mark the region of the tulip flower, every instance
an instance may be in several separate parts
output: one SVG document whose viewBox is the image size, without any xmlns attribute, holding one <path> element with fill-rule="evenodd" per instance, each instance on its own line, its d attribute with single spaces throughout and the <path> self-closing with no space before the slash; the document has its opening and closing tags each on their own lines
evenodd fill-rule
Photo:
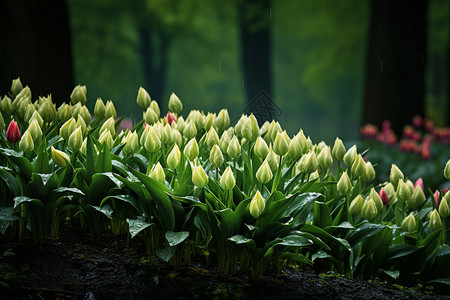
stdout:
<svg viewBox="0 0 450 300">
<path fill-rule="evenodd" d="M 183 131 L 183 136 L 187 139 L 189 140 L 197 136 L 197 130 L 196 126 L 192 120 L 186 125 L 186 126 Z"/>
<path fill-rule="evenodd" d="M 29 131 L 27 130 L 26 130 L 21 139 L 19 143 L 19 147 L 21 151 L 25 152 L 29 152 L 33 150 L 34 148 L 34 144 L 33 139 Z"/>
<path fill-rule="evenodd" d="M 351 167 L 353 164 L 357 156 L 357 149 L 356 145 L 353 145 L 345 154 L 343 158 L 343 160 L 345 164 L 347 167 Z"/>
<path fill-rule="evenodd" d="M 79 111 L 79 116 L 81 116 L 86 124 L 90 124 L 91 119 L 91 115 L 87 107 L 83 105 L 81 108 L 80 113 Z"/>
<path fill-rule="evenodd" d="M 164 184 L 165 180 L 165 174 L 163 169 L 160 163 L 158 161 L 157 164 L 154 165 L 151 170 L 149 176 L 150 177 L 155 180 L 163 184 Z"/>
<path fill-rule="evenodd" d="M 160 113 L 160 109 L 158 103 L 154 100 L 152 100 L 150 104 L 150 108 L 155 112 L 158 118 L 159 118 L 161 114 Z"/>
<path fill-rule="evenodd" d="M 401 201 L 401 202 L 405 202 L 409 201 L 410 197 L 411 197 L 411 193 L 405 182 L 401 179 L 398 182 L 396 194 L 397 195 L 397 199 Z"/>
<path fill-rule="evenodd" d="M 20 93 L 22 91 L 23 87 L 22 83 L 21 82 L 20 77 L 13 79 L 11 87 L 11 92 L 14 97 Z"/>
<path fill-rule="evenodd" d="M 210 128 L 206 136 L 206 143 L 209 149 L 212 149 L 213 146 L 219 144 L 219 138 L 217 133 L 213 127 L 210 127 Z"/>
<path fill-rule="evenodd" d="M 424 184 L 422 178 L 418 178 L 415 183 L 414 186 L 415 189 L 417 186 L 420 186 L 423 192 L 424 190 Z"/>
<path fill-rule="evenodd" d="M 206 185 L 208 181 L 208 177 L 203 168 L 199 165 L 200 166 L 195 166 L 193 167 L 192 176 L 192 181 L 194 184 L 195 185 L 201 188 L 202 188 Z"/>
<path fill-rule="evenodd" d="M 341 176 L 337 184 L 337 189 L 342 195 L 346 195 L 350 192 L 352 188 L 352 184 L 350 179 L 347 173 L 347 171 L 344 171 Z"/>
<path fill-rule="evenodd" d="M 389 206 L 389 199 L 387 194 L 385 190 L 386 189 L 381 188 L 379 192 L 379 196 L 382 201 L 384 206 L 386 207 Z"/>
<path fill-rule="evenodd" d="M 222 175 L 221 180 L 220 178 L 220 183 L 224 190 L 232 190 L 234 187 L 236 183 L 236 181 L 232 170 L 229 165 Z"/>
<path fill-rule="evenodd" d="M 263 184 L 267 183 L 268 182 L 273 178 L 273 174 L 271 170 L 270 166 L 267 161 L 268 160 L 264 160 L 264 161 L 258 170 L 257 169 L 256 176 L 257 180 Z"/>
<path fill-rule="evenodd" d="M 363 179 L 367 182 L 369 182 L 375 179 L 376 175 L 374 168 L 371 162 L 369 161 L 365 163 L 365 171 L 363 175 Z"/>
<path fill-rule="evenodd" d="M 332 151 L 332 155 L 336 160 L 341 161 L 342 161 L 346 151 L 345 147 L 341 139 L 337 138 L 336 137 L 335 142 Z"/>
<path fill-rule="evenodd" d="M 284 156 L 288 151 L 289 144 L 288 143 L 288 142 L 283 134 L 279 132 L 277 132 L 273 148 L 273 150 L 276 154 L 280 156 Z"/>
<path fill-rule="evenodd" d="M 146 123 L 152 125 L 158 122 L 158 117 L 154 110 L 149 107 L 148 107 L 144 113 L 143 111 L 143 119 L 145 122 Z"/>
<path fill-rule="evenodd" d="M 116 134 L 115 127 L 115 121 L 113 117 L 110 117 L 104 122 L 100 129 L 99 134 L 101 135 L 105 130 L 109 130 L 112 136 L 114 136 Z"/>
<path fill-rule="evenodd" d="M 71 102 L 73 104 L 80 103 L 84 106 L 87 101 L 87 97 L 86 95 L 87 93 L 87 89 L 85 85 L 81 86 L 82 85 L 77 85 L 73 90 L 70 96 Z"/>
<path fill-rule="evenodd" d="M 446 164 L 446 165 L 444 169 L 444 175 L 446 179 L 450 180 L 450 159 L 449 159 Z"/>
<path fill-rule="evenodd" d="M 147 151 L 151 153 L 157 152 L 161 147 L 161 141 L 154 127 L 149 126 L 146 128 L 149 128 L 148 131 L 144 145 L 143 145 L 146 150 Z"/>
<path fill-rule="evenodd" d="M 74 131 L 76 128 L 76 122 L 74 118 L 72 116 L 70 119 L 63 124 L 60 128 L 60 130 L 59 135 L 65 139 L 63 140 L 68 140 L 70 136 Z"/>
<path fill-rule="evenodd" d="M 106 107 L 104 103 L 101 98 L 97 98 L 94 108 L 94 114 L 98 119 L 102 119 L 105 117 L 106 111 Z"/>
<path fill-rule="evenodd" d="M 62 151 L 55 149 L 52 145 L 51 150 L 51 156 L 55 164 L 56 164 L 61 167 L 65 167 L 68 162 L 70 162 L 70 158 L 69 155 Z"/>
<path fill-rule="evenodd" d="M 169 125 L 172 125 L 174 122 L 176 125 L 177 121 L 176 123 L 176 118 L 172 113 L 168 112 L 167 115 L 167 120 Z"/>
<path fill-rule="evenodd" d="M 233 136 L 228 146 L 227 151 L 228 155 L 233 159 L 236 159 L 241 153 L 241 147 L 237 137 L 235 136 Z"/>
<path fill-rule="evenodd" d="M 377 215 L 378 213 L 377 205 L 373 199 L 370 198 L 364 202 L 361 213 L 363 217 L 369 221 L 373 220 Z"/>
<path fill-rule="evenodd" d="M 360 216 L 362 208 L 363 204 L 363 199 L 361 195 L 357 195 L 359 196 L 355 197 L 350 204 L 349 209 L 350 214 L 354 217 Z"/>
<path fill-rule="evenodd" d="M 318 162 L 321 167 L 326 170 L 332 165 L 333 161 L 330 148 L 329 146 L 325 146 L 320 152 L 317 157 Z"/>
<path fill-rule="evenodd" d="M 169 99 L 169 103 L 168 106 L 170 110 L 178 114 L 182 111 L 183 107 L 183 105 L 181 101 L 175 93 L 172 93 Z"/>
<path fill-rule="evenodd" d="M 440 193 L 437 189 L 434 194 L 434 198 L 436 207 L 438 207 L 439 201 Z"/>
<path fill-rule="evenodd" d="M 373 187 L 372 187 L 369 193 L 369 195 L 368 197 L 373 200 L 377 207 L 377 210 L 380 211 L 383 207 L 384 204 L 379 194 L 380 193 L 377 193 Z"/>
<path fill-rule="evenodd" d="M 5 95 L 2 100 L 0 104 L 0 110 L 5 113 L 9 116 L 10 115 L 14 112 L 14 108 L 12 102 L 12 101 L 9 97 Z"/>
<path fill-rule="evenodd" d="M 195 137 L 191 139 L 186 145 L 183 152 L 187 158 L 191 161 L 195 161 L 194 160 L 199 154 L 199 149 L 198 144 Z"/>
<path fill-rule="evenodd" d="M 299 159 L 300 158 L 302 154 L 302 150 L 299 141 L 299 139 L 298 134 L 291 139 L 291 140 L 288 147 L 288 153 L 287 153 L 290 158 L 295 161 Z M 264 143 L 266 142 L 262 139 L 260 140 L 264 141 Z M 256 144 L 255 147 L 256 149 Z"/>
<path fill-rule="evenodd" d="M 394 164 L 391 165 L 390 176 L 390 182 L 395 186 L 393 187 L 397 188 L 398 183 L 400 179 L 404 180 L 404 176 L 401 170 Z"/>
<path fill-rule="evenodd" d="M 7 129 L 6 133 L 6 137 L 9 142 L 14 143 L 20 140 L 21 135 L 20 132 L 18 125 L 13 119 L 10 123 Z"/>
<path fill-rule="evenodd" d="M 416 221 L 414 216 L 412 212 L 402 221 L 401 226 L 403 231 L 408 232 L 412 232 L 415 230 L 416 226 Z"/>
<path fill-rule="evenodd" d="M 260 193 L 259 190 L 258 190 L 255 195 L 252 199 L 249 205 L 249 209 L 250 213 L 254 218 L 258 218 L 264 210 L 265 208 L 265 200 Z"/>
<path fill-rule="evenodd" d="M 407 203 L 409 207 L 413 210 L 418 210 L 425 201 L 426 199 L 425 195 L 421 187 L 418 184 L 414 190 L 414 192 Z"/>
<path fill-rule="evenodd" d="M 223 164 L 224 160 L 223 154 L 222 153 L 218 145 L 214 145 L 210 153 L 209 159 L 211 163 L 213 168 L 217 168 L 221 166 Z"/>
<path fill-rule="evenodd" d="M 109 130 L 105 130 L 100 136 L 98 140 L 101 145 L 102 143 L 102 145 L 106 143 L 106 148 L 109 150 L 111 150 L 112 147 L 114 142 L 111 134 Z"/>
<path fill-rule="evenodd" d="M 450 210 L 449 205 L 447 201 L 447 198 L 443 198 L 439 205 L 439 207 L 438 211 L 442 218 L 447 218 L 450 214 Z"/>
<path fill-rule="evenodd" d="M 138 91 L 137 101 L 136 101 L 139 106 L 143 109 L 145 110 L 149 107 L 151 103 L 151 99 L 150 96 L 146 90 L 142 87 L 140 87 Z"/>
<path fill-rule="evenodd" d="M 222 151 L 226 153 L 229 145 L 231 141 L 231 139 L 227 131 L 224 131 L 219 141 L 219 146 Z"/>
<path fill-rule="evenodd" d="M 302 160 L 301 169 L 302 171 L 308 174 L 314 173 L 318 168 L 319 166 L 318 162 L 317 157 L 314 151 L 309 151 L 308 153 L 303 156 L 301 162 Z"/>
<path fill-rule="evenodd" d="M 106 105 L 105 106 L 105 118 L 115 118 L 117 117 L 117 113 L 115 109 L 114 105 L 112 101 L 107 101 Z"/>
<path fill-rule="evenodd" d="M 227 110 L 226 109 L 222 109 L 217 116 L 214 121 L 214 125 L 219 131 L 219 133 L 223 131 L 229 127 L 230 125 L 230 118 Z"/>
<path fill-rule="evenodd" d="M 81 127 L 76 127 L 78 128 L 74 130 L 69 137 L 68 142 L 69 146 L 74 150 L 76 150 L 80 149 L 83 141 L 82 131 Z"/>
<path fill-rule="evenodd" d="M 279 156 L 271 149 L 270 148 L 268 155 L 267 155 L 265 160 L 266 160 L 270 167 L 272 172 L 273 173 L 277 171 L 279 166 Z"/>
<path fill-rule="evenodd" d="M 1 111 L 0 114 L 0 132 L 2 132 L 5 128 L 4 118 L 3 117 Z"/>
<path fill-rule="evenodd" d="M 173 148 L 167 157 L 167 165 L 173 170 L 175 170 L 178 166 L 180 162 L 181 156 L 181 152 L 176 143 Z"/>
<path fill-rule="evenodd" d="M 437 210 L 435 208 L 429 215 L 430 220 L 429 222 L 429 226 L 431 230 L 432 231 L 436 231 L 441 229 L 442 227 L 442 221 L 440 216 Z"/>
</svg>

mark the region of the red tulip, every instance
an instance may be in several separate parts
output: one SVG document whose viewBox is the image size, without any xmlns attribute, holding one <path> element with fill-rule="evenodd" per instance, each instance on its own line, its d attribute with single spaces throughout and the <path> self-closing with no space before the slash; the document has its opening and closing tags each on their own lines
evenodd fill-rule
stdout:
<svg viewBox="0 0 450 300">
<path fill-rule="evenodd" d="M 422 189 L 424 192 L 424 184 L 422 178 L 418 178 L 415 183 L 414 188 L 415 188 L 419 185 Z"/>
<path fill-rule="evenodd" d="M 389 200 L 386 192 L 382 187 L 379 192 L 379 195 L 383 203 L 383 205 L 387 207 L 389 204 Z"/>
<path fill-rule="evenodd" d="M 434 194 L 435 204 L 436 204 L 436 208 L 438 207 L 439 201 L 439 199 L 440 193 L 437 189 Z"/>
<path fill-rule="evenodd" d="M 176 124 L 176 120 L 174 116 L 169 111 L 167 114 L 167 118 L 169 125 L 173 125 L 172 124 L 174 121 Z"/>
<path fill-rule="evenodd" d="M 12 120 L 9 125 L 6 132 L 6 137 L 8 141 L 14 143 L 20 140 L 20 131 L 17 123 L 13 120 Z"/>
</svg>

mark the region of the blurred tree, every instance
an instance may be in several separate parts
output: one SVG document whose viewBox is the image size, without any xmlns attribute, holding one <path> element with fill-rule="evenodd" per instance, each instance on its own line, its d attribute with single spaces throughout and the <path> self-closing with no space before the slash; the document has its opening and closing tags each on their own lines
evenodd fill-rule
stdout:
<svg viewBox="0 0 450 300">
<path fill-rule="evenodd" d="M 64 0 L 44 0 L 40 1 L 28 0 L 1 0 L 0 5 L 1 16 L 0 21 L 0 38 L 2 45 L 0 49 L 0 61 L 2 68 L 0 75 L 0 91 L 9 91 L 12 78 L 20 77 L 24 85 L 29 85 L 32 90 L 34 99 L 41 95 L 45 96 L 51 93 L 53 101 L 58 104 L 68 100 L 73 87 L 71 44 L 69 25 L 66 3 Z"/>
<path fill-rule="evenodd" d="M 274 118 L 272 94 L 271 43 L 271 0 L 241 0 L 237 1 L 238 7 L 238 18 L 239 22 L 242 54 L 241 55 L 247 101 L 246 113 L 253 112 L 258 120 L 262 124 L 265 120 L 269 121 Z M 262 91 L 266 95 L 261 95 Z"/>
<path fill-rule="evenodd" d="M 410 123 L 414 115 L 424 115 L 425 104 L 424 97 L 425 85 L 424 81 L 426 53 L 426 32 L 427 0 L 416 1 L 400 0 L 395 1 L 387 0 L 372 0 L 371 7 L 371 18 L 367 67 L 366 89 L 363 122 L 380 126 L 383 120 L 390 120 L 393 128 L 397 135 L 401 133 L 403 126 Z"/>
</svg>

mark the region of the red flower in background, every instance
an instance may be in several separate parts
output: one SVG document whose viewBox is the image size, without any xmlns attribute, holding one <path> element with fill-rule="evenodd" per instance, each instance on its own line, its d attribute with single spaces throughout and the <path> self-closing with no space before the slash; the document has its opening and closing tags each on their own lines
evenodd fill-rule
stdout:
<svg viewBox="0 0 450 300">
<path fill-rule="evenodd" d="M 12 120 L 9 125 L 6 132 L 6 137 L 8 141 L 14 143 L 20 140 L 20 131 L 17 123 L 13 120 Z"/>
<path fill-rule="evenodd" d="M 387 194 L 383 188 L 381 188 L 379 192 L 379 195 L 383 203 L 383 205 L 387 207 L 389 204 L 389 200 Z"/>
<path fill-rule="evenodd" d="M 415 187 L 419 186 L 423 189 L 421 190 L 424 191 L 424 185 L 423 180 L 422 178 L 418 178 L 415 183 L 414 188 L 417 188 Z"/>
<path fill-rule="evenodd" d="M 437 189 L 434 194 L 435 204 L 436 204 L 436 208 L 438 207 L 439 201 L 439 199 L 440 193 Z"/>
<path fill-rule="evenodd" d="M 168 112 L 167 115 L 167 120 L 170 126 L 174 121 L 176 124 L 176 120 L 172 113 Z"/>
</svg>

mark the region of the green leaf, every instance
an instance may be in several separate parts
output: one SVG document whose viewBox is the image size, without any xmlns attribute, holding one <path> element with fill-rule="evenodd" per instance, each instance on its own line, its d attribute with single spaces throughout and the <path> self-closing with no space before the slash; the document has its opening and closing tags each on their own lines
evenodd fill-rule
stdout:
<svg viewBox="0 0 450 300">
<path fill-rule="evenodd" d="M 9 189 L 15 196 L 20 195 L 20 189 L 18 181 L 14 176 L 4 169 L 2 168 L 0 168 L 0 177 L 5 183 Z"/>
<path fill-rule="evenodd" d="M 107 172 L 111 172 L 112 170 L 112 164 L 110 152 L 108 148 L 107 147 L 106 143 L 104 143 L 96 159 L 95 166 L 94 165 L 95 172 L 100 173 Z"/>
<path fill-rule="evenodd" d="M 169 245 L 165 246 L 167 247 L 157 249 L 156 251 L 156 255 L 160 258 L 166 262 L 168 263 L 175 253 L 175 247 L 173 247 Z"/>
<path fill-rule="evenodd" d="M 86 138 L 87 139 L 86 146 L 86 153 L 85 168 L 87 172 L 87 184 L 90 185 L 92 178 L 92 177 L 95 173 L 95 169 L 96 153 L 92 139 L 91 135 L 89 133 Z"/>
<path fill-rule="evenodd" d="M 445 277 L 447 278 L 440 278 L 429 281 L 426 283 L 439 283 L 443 284 L 450 285 L 450 277 Z"/>
<path fill-rule="evenodd" d="M 241 235 L 235 235 L 227 239 L 229 240 L 236 243 L 237 244 L 244 244 L 252 242 L 254 240 L 245 237 Z"/>
<path fill-rule="evenodd" d="M 322 228 L 326 227 L 332 224 L 332 220 L 331 216 L 330 211 L 327 204 L 325 203 L 316 201 L 314 204 L 314 224 Z"/>
<path fill-rule="evenodd" d="M 24 203 L 36 201 L 40 201 L 37 199 L 30 198 L 26 196 L 19 196 L 14 198 L 14 208 L 15 208 L 20 205 Z"/>
<path fill-rule="evenodd" d="M 131 236 L 131 238 L 133 238 L 143 230 L 152 225 L 154 225 L 155 224 L 150 224 L 146 222 L 142 219 L 129 219 L 127 218 L 126 220 L 129 225 L 129 232 Z"/>
<path fill-rule="evenodd" d="M 288 235 L 290 236 L 283 237 L 281 242 L 276 243 L 279 245 L 281 245 L 295 247 L 302 247 L 309 246 L 313 244 L 312 240 L 306 238 L 302 236 L 294 235 Z"/>
<path fill-rule="evenodd" d="M 21 175 L 24 179 L 29 180 L 31 177 L 32 171 L 33 169 L 31 164 L 29 160 L 24 157 L 22 152 L 17 152 L 13 150 L 9 149 L 0 148 L 0 152 L 4 154 L 8 159 L 12 165 L 13 168 L 16 173 Z"/>
<path fill-rule="evenodd" d="M 293 261 L 300 263 L 305 263 L 312 266 L 313 264 L 314 263 L 303 255 L 299 253 L 288 252 L 284 252 L 281 254 L 281 258 Z"/>
<path fill-rule="evenodd" d="M 170 246 L 175 246 L 183 242 L 189 236 L 189 232 L 187 231 L 175 232 L 171 231 L 167 231 L 165 235 L 166 238 Z"/>
<path fill-rule="evenodd" d="M 65 193 L 67 192 L 71 194 L 77 194 L 83 196 L 85 195 L 80 189 L 76 188 L 62 187 L 60 187 L 54 190 L 55 193 Z"/>
<path fill-rule="evenodd" d="M 17 216 L 13 215 L 14 214 L 14 210 L 13 207 L 0 207 L 0 232 L 3 236 L 11 223 L 15 221 L 21 219 Z"/>
<path fill-rule="evenodd" d="M 101 207 L 96 206 L 92 205 L 90 206 L 92 207 L 96 210 L 102 213 L 107 217 L 110 219 L 112 219 L 112 215 L 113 211 L 111 207 L 107 204 Z"/>
<path fill-rule="evenodd" d="M 398 279 L 400 275 L 400 271 L 398 270 L 392 270 L 394 271 L 388 270 L 380 269 L 381 271 L 390 277 L 394 279 Z"/>
<path fill-rule="evenodd" d="M 37 152 L 38 154 L 34 161 L 33 160 L 34 168 L 33 166 L 34 173 L 44 173 L 46 174 L 51 172 L 51 167 L 49 163 L 50 159 L 48 152 L 46 148 L 46 142 L 44 138 Z"/>
</svg>

